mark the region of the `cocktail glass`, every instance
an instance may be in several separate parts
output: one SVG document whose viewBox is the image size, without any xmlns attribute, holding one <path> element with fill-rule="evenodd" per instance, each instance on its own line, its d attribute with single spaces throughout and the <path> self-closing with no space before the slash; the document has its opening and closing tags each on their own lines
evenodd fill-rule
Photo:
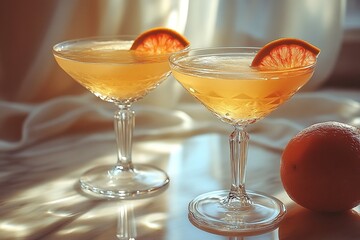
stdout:
<svg viewBox="0 0 360 240">
<path fill-rule="evenodd" d="M 214 233 L 247 233 L 267 231 L 273 229 L 284 216 L 286 211 L 284 204 L 276 198 L 259 192 L 245 190 L 245 178 L 249 135 L 246 130 L 247 126 L 256 122 L 266 116 L 296 93 L 311 77 L 314 71 L 315 64 L 303 67 L 283 70 L 262 71 L 250 67 L 252 60 L 259 48 L 210 48 L 208 49 L 193 49 L 172 54 L 169 59 L 173 76 L 177 79 L 184 88 L 222 121 L 234 126 L 234 131 L 229 135 L 231 170 L 231 185 L 230 190 L 221 190 L 202 194 L 189 203 L 189 218 L 192 223 L 200 228 Z"/>
<path fill-rule="evenodd" d="M 168 174 L 156 167 L 144 164 L 133 164 L 132 159 L 133 130 L 135 125 L 135 113 L 131 108 L 132 103 L 142 98 L 150 91 L 156 88 L 171 73 L 168 61 L 169 54 L 149 55 L 129 50 L 135 38 L 131 36 L 119 36 L 117 37 L 101 37 L 66 41 L 55 45 L 52 50 L 56 60 L 65 72 L 95 95 L 105 101 L 112 102 L 118 107 L 114 117 L 114 122 L 117 146 L 117 163 L 113 165 L 98 166 L 85 172 L 80 179 L 80 187 L 87 192 L 99 197 L 126 199 L 144 197 L 164 189 L 169 182 Z"/>
</svg>

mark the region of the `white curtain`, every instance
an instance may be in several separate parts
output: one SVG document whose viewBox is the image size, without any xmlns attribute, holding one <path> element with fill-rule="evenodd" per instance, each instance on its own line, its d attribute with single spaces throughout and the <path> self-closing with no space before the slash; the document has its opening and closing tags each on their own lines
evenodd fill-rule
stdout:
<svg viewBox="0 0 360 240">
<path fill-rule="evenodd" d="M 230 46 L 261 46 L 271 40 L 281 37 L 295 37 L 305 39 L 322 49 L 315 75 L 304 90 L 314 91 L 325 82 L 334 67 L 341 44 L 346 1 L 342 0 L 230 0 L 226 1 L 214 0 L 57 0 L 50 1 L 42 0 L 25 1 L 15 0 L 6 0 L 0 2 L 1 30 L 0 60 L 0 152 L 4 153 L 18 151 L 47 139 L 56 138 L 60 135 L 112 131 L 112 106 L 97 99 L 80 86 L 58 67 L 52 56 L 52 46 L 60 41 L 97 35 L 137 34 L 151 27 L 164 26 L 172 28 L 184 34 L 190 41 L 193 47 Z M 192 115 L 188 104 L 194 104 L 195 108 L 202 107 L 190 98 L 171 76 L 165 83 L 136 104 L 140 110 L 137 125 L 143 132 L 147 128 L 146 121 L 141 122 L 141 114 L 147 115 L 160 114 L 163 127 L 167 126 L 177 114 L 176 110 L 182 108 L 182 112 L 192 117 L 195 122 L 206 116 L 206 110 L 200 110 L 202 114 Z M 196 132 L 195 127 L 186 130 Z"/>
</svg>

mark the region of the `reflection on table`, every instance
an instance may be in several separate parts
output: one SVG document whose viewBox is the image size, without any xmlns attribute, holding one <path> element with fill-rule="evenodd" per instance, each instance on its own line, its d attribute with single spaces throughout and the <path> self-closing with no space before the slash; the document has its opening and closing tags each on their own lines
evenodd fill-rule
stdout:
<svg viewBox="0 0 360 240">
<path fill-rule="evenodd" d="M 278 228 L 273 231 L 253 236 L 223 236 L 205 232 L 193 226 L 187 218 L 187 204 L 194 197 L 204 192 L 226 188 L 229 183 L 229 170 L 227 136 L 216 133 L 196 136 L 183 140 L 174 140 L 138 141 L 134 147 L 134 158 L 141 162 L 154 164 L 167 171 L 171 179 L 170 187 L 164 192 L 154 197 L 130 201 L 99 200 L 83 194 L 78 186 L 78 177 L 86 166 L 114 161 L 112 141 L 97 142 L 61 151 L 29 158 L 6 159 L 2 161 L 0 223 L 1 239 L 170 239 L 277 239 L 357 239 L 360 235 L 360 225 L 359 208 L 341 215 L 320 215 L 306 210 L 293 203 L 284 192 L 278 175 L 279 159 L 279 152 L 253 143 L 250 149 L 248 167 L 248 188 L 272 194 L 285 203 L 288 209 L 287 215 Z"/>
</svg>

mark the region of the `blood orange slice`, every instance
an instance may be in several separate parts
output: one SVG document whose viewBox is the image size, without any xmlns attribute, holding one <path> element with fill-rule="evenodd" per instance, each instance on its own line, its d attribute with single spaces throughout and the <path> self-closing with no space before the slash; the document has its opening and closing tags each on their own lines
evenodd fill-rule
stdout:
<svg viewBox="0 0 360 240">
<path fill-rule="evenodd" d="M 164 54 L 173 52 L 181 50 L 188 46 L 190 43 L 184 36 L 177 32 L 171 29 L 167 28 L 160 27 L 158 28 L 154 28 L 146 31 L 138 36 L 133 43 L 130 50 L 135 50 L 139 52 L 142 52 L 153 55 L 160 54 Z"/>
<path fill-rule="evenodd" d="M 252 62 L 251 66 L 256 67 L 260 69 L 284 69 L 300 67 L 307 66 L 315 63 L 318 56 L 320 52 L 320 49 L 316 47 L 305 41 L 299 39 L 293 38 L 280 38 L 282 39 L 275 40 L 265 45 L 256 55 Z"/>
</svg>

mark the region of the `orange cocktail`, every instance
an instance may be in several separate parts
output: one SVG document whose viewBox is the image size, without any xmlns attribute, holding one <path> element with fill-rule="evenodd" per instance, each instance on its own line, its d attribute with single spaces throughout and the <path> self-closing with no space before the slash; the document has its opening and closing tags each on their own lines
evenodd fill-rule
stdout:
<svg viewBox="0 0 360 240">
<path fill-rule="evenodd" d="M 248 52 L 241 54 L 235 54 L 232 56 L 201 56 L 194 58 L 190 57 L 186 59 L 186 64 L 193 68 L 179 70 L 175 66 L 172 71 L 175 78 L 194 96 L 209 109 L 223 120 L 230 122 L 239 122 L 250 123 L 262 118 L 271 112 L 298 91 L 312 76 L 313 72 L 313 68 L 305 68 L 300 70 L 260 71 L 250 66 L 256 52 Z M 201 73 L 193 70 L 197 68 L 202 69 Z"/>
<path fill-rule="evenodd" d="M 257 48 L 225 47 L 198 49 L 192 49 L 172 54 L 170 58 L 170 64 L 173 75 L 183 87 L 221 120 L 232 125 L 235 129 L 229 136 L 231 171 L 231 184 L 229 190 L 220 190 L 201 194 L 191 201 L 188 208 L 190 221 L 196 226 L 211 232 L 231 234 L 267 231 L 274 228 L 284 216 L 286 211 L 285 205 L 279 200 L 266 194 L 245 190 L 245 178 L 249 135 L 246 130 L 247 126 L 266 116 L 296 93 L 312 76 L 315 68 L 318 51 L 302 41 L 290 39 L 286 39 L 273 42 L 261 49 Z"/>
<path fill-rule="evenodd" d="M 168 59 L 170 53 L 188 47 L 189 43 L 183 36 L 173 30 L 165 28 L 153 28 L 135 37 L 127 36 L 105 37 L 90 38 L 66 41 L 54 46 L 53 53 L 56 60 L 63 70 L 95 95 L 106 101 L 112 102 L 116 105 L 117 109 L 114 115 L 114 123 L 117 148 L 117 165 L 105 165 L 95 167 L 85 172 L 80 178 L 80 185 L 83 190 L 98 197 L 128 199 L 149 196 L 154 193 L 164 190 L 169 182 L 169 178 L 166 172 L 153 166 L 145 164 L 133 164 L 132 157 L 132 140 L 135 123 L 135 113 L 131 108 L 132 104 L 143 97 L 151 90 L 155 88 L 170 74 Z"/>
<path fill-rule="evenodd" d="M 113 40 L 97 45 L 90 45 L 87 43 L 80 44 L 75 48 L 64 50 L 59 54 L 55 55 L 57 62 L 67 73 L 93 93 L 104 100 L 111 101 L 132 101 L 141 98 L 150 90 L 156 87 L 169 73 L 170 69 L 167 60 L 168 55 L 156 56 L 153 57 L 138 53 L 134 50 L 129 50 L 133 42 L 130 40 Z"/>
</svg>

